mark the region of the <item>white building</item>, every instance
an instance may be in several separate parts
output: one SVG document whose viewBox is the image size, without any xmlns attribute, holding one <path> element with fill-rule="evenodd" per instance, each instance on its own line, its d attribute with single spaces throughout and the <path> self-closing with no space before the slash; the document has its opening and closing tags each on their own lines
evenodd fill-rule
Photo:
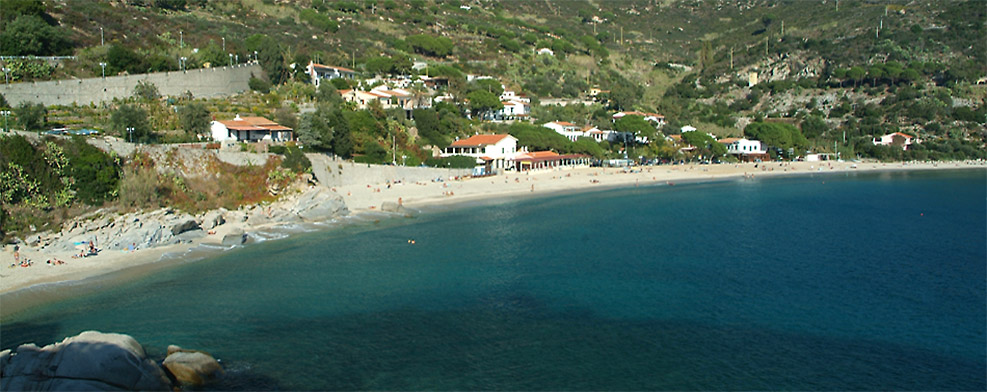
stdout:
<svg viewBox="0 0 987 392">
<path fill-rule="evenodd" d="M 409 91 L 401 89 L 392 89 L 382 85 L 375 88 L 369 91 L 365 91 L 350 89 L 340 91 L 342 99 L 347 102 L 354 102 L 359 109 L 366 109 L 371 102 L 376 101 L 380 103 L 381 107 L 385 109 L 400 108 L 407 110 L 411 110 L 415 108 L 415 104 L 412 95 Z"/>
<path fill-rule="evenodd" d="M 350 79 L 357 79 L 357 72 L 347 68 L 330 66 L 323 65 L 310 62 L 307 67 L 307 72 L 313 84 L 319 87 L 321 80 L 325 79 L 329 80 L 337 78 Z"/>
<path fill-rule="evenodd" d="M 477 159 L 478 164 L 484 164 L 490 170 L 503 169 L 513 166 L 513 160 L 518 153 L 527 151 L 519 151 L 517 145 L 517 139 L 512 136 L 505 134 L 497 134 L 493 135 L 476 135 L 466 139 L 454 141 L 449 147 L 447 147 L 441 155 L 443 157 L 458 155 L 469 156 Z"/>
<path fill-rule="evenodd" d="M 293 130 L 276 123 L 263 117 L 240 117 L 238 114 L 233 120 L 227 121 L 211 121 L 210 131 L 212 139 L 216 141 L 259 141 L 263 140 L 270 141 L 288 141 L 293 140 Z"/>
<path fill-rule="evenodd" d="M 900 146 L 904 150 L 908 150 L 908 147 L 918 141 L 913 136 L 900 132 L 895 132 L 878 137 L 873 139 L 873 144 L 886 146 L 889 145 Z"/>
<path fill-rule="evenodd" d="M 759 154 L 764 154 L 768 152 L 763 147 L 761 142 L 757 140 L 751 140 L 744 138 L 724 138 L 724 139 L 718 141 L 726 146 L 728 154 L 742 155 Z"/>
<path fill-rule="evenodd" d="M 564 136 L 573 141 L 578 137 L 582 136 L 582 132 L 580 127 L 574 124 L 569 122 L 559 121 L 555 121 L 543 124 L 544 127 L 551 129 L 556 132 Z"/>
<path fill-rule="evenodd" d="M 629 115 L 634 115 L 643 117 L 647 121 L 652 122 L 658 129 L 664 126 L 666 122 L 665 120 L 665 116 L 655 113 L 649 113 L 634 111 L 628 111 L 626 112 L 619 112 L 612 115 L 612 118 L 614 122 L 619 119 Z"/>
</svg>

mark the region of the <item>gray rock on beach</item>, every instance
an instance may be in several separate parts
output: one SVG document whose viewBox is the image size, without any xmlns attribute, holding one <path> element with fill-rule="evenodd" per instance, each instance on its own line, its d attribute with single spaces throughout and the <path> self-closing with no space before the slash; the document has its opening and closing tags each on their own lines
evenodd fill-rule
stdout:
<svg viewBox="0 0 987 392">
<path fill-rule="evenodd" d="M 193 219 L 188 219 L 176 224 L 172 226 L 171 230 L 172 234 L 176 236 L 185 232 L 192 230 L 200 229 L 199 224 Z"/>
<path fill-rule="evenodd" d="M 340 195 L 326 191 L 322 188 L 311 188 L 297 198 L 294 208 L 295 213 L 305 221 L 323 221 L 339 215 L 343 215 L 349 212 Z"/>
<path fill-rule="evenodd" d="M 40 348 L 33 344 L 20 345 L 15 352 L 10 350 L 0 351 L 0 391 L 22 390 L 170 390 L 170 381 L 162 369 L 147 357 L 143 347 L 132 337 L 121 334 L 86 331 L 77 336 L 66 338 L 61 342 Z"/>
<path fill-rule="evenodd" d="M 247 234 L 241 229 L 237 228 L 232 231 L 224 236 L 221 242 L 223 246 L 229 246 L 240 245 L 247 241 Z"/>
<path fill-rule="evenodd" d="M 213 229 L 218 226 L 225 224 L 226 222 L 224 215 L 227 212 L 224 208 L 219 210 L 211 211 L 206 213 L 203 217 L 200 225 L 203 230 L 209 230 Z"/>
</svg>

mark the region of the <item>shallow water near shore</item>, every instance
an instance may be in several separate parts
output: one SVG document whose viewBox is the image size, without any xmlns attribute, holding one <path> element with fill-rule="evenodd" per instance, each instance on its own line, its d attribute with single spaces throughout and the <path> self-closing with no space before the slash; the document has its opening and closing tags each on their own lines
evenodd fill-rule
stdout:
<svg viewBox="0 0 987 392">
<path fill-rule="evenodd" d="M 987 390 L 987 339 L 984 324 L 987 314 L 987 177 L 983 170 L 809 176 L 625 189 L 488 203 L 429 212 L 410 219 L 387 219 L 292 235 L 155 271 L 134 281 L 12 315 L 0 327 L 0 349 L 26 342 L 50 343 L 88 329 L 131 334 L 157 357 L 169 343 L 208 351 L 224 362 L 230 376 L 216 390 L 408 390 L 771 389 L 836 390 L 916 389 Z"/>
</svg>

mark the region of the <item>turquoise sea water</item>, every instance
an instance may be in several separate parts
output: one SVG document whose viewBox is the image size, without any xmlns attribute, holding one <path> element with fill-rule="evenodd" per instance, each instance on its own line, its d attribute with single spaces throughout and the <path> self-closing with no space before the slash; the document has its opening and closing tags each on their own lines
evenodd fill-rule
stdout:
<svg viewBox="0 0 987 392">
<path fill-rule="evenodd" d="M 229 377 L 214 389 L 269 390 L 794 390 L 987 390 L 987 176 L 983 170 L 835 175 L 624 189 L 493 203 L 292 236 L 159 271 L 148 277 L 7 318 L 0 328 L 0 348 L 30 341 L 48 343 L 90 329 L 130 333 L 157 357 L 169 343 L 209 351 L 226 365 Z"/>
</svg>

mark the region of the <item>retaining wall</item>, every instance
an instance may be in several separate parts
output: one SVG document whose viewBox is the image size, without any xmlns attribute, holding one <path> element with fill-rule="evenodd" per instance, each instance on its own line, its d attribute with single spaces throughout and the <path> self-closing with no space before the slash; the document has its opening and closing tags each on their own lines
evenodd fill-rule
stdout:
<svg viewBox="0 0 987 392">
<path fill-rule="evenodd" d="M 5 98 L 13 107 L 25 102 L 40 102 L 46 106 L 59 105 L 86 105 L 111 101 L 115 98 L 126 98 L 133 95 L 134 88 L 140 80 L 154 84 L 163 96 L 178 96 L 189 90 L 195 98 L 206 98 L 227 96 L 247 91 L 250 74 L 260 77 L 263 71 L 258 64 L 239 64 L 239 65 L 181 71 L 162 72 L 156 73 L 93 78 L 5 84 L 0 89 Z"/>
<path fill-rule="evenodd" d="M 448 169 L 420 167 L 360 164 L 320 154 L 311 153 L 306 155 L 312 163 L 313 173 L 320 184 L 330 187 L 353 185 L 378 184 L 388 181 L 400 180 L 405 183 L 412 183 L 418 181 L 429 181 L 439 177 L 446 178 L 453 176 L 465 176 L 472 173 L 472 169 Z"/>
</svg>

